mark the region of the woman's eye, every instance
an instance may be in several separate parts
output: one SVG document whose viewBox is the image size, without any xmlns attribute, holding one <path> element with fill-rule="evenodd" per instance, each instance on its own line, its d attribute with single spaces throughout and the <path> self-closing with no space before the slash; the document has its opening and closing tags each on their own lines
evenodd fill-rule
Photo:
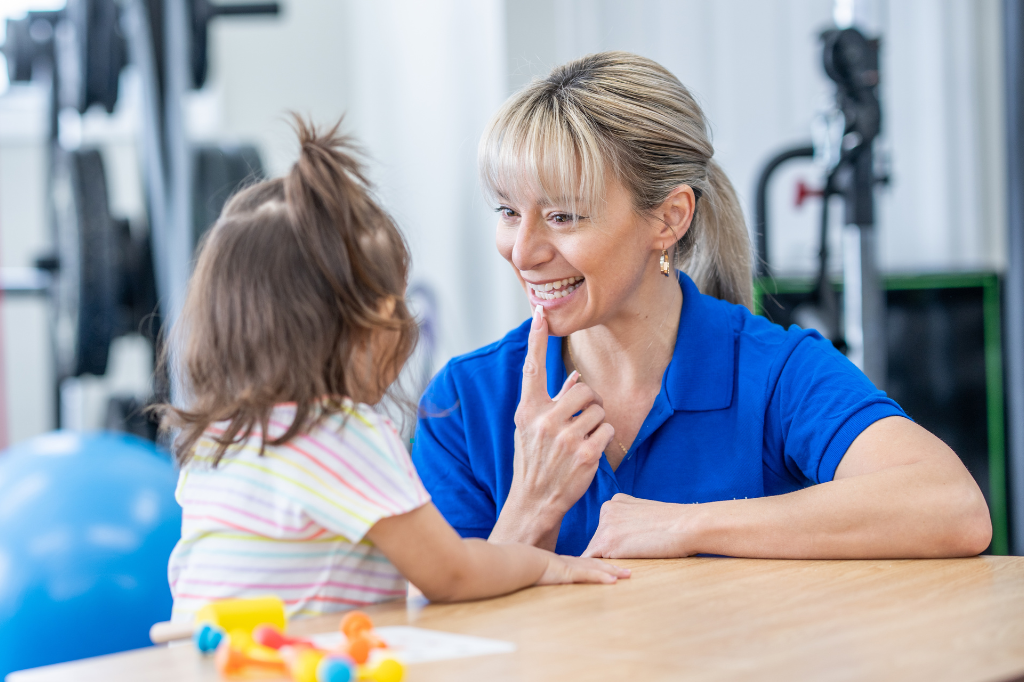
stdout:
<svg viewBox="0 0 1024 682">
<path fill-rule="evenodd" d="M 569 214 L 561 213 L 557 213 L 550 216 L 550 220 L 555 223 L 560 224 L 570 224 L 576 222 L 575 216 Z"/>
<path fill-rule="evenodd" d="M 507 219 L 515 217 L 517 214 L 514 210 L 508 207 L 504 206 L 500 206 L 494 210 L 502 216 L 502 217 Z"/>
</svg>

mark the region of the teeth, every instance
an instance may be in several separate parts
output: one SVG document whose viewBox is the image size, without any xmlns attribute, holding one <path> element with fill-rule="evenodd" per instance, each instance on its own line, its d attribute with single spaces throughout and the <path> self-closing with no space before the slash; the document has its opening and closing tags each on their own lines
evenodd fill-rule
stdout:
<svg viewBox="0 0 1024 682">
<path fill-rule="evenodd" d="M 582 282 L 584 278 L 576 276 L 560 280 L 543 284 L 529 285 L 533 291 L 535 296 L 543 300 L 552 300 L 565 297 L 572 293 Z"/>
</svg>

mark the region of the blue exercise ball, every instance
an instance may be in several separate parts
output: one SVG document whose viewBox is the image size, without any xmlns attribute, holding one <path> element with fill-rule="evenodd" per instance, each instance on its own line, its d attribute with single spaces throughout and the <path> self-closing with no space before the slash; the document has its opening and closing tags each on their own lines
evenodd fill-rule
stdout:
<svg viewBox="0 0 1024 682">
<path fill-rule="evenodd" d="M 167 560 L 180 535 L 181 510 L 174 498 L 177 474 L 169 456 L 152 443 L 127 434 L 57 431 L 28 440 L 0 454 L 0 680 L 11 671 L 147 646 L 149 626 L 170 616 L 172 601 L 167 579 Z"/>
</svg>

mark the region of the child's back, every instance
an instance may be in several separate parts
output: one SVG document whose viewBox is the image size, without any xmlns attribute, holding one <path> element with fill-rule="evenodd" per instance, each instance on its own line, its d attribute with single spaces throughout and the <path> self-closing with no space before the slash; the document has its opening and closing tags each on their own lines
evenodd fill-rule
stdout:
<svg viewBox="0 0 1024 682">
<path fill-rule="evenodd" d="M 173 447 L 182 471 L 177 495 L 183 507 L 183 534 L 168 567 L 176 619 L 185 619 L 211 599 L 274 594 L 284 599 L 291 615 L 312 615 L 402 596 L 407 577 L 431 599 L 456 600 L 491 596 L 536 583 L 609 582 L 628 574 L 596 560 L 563 558 L 536 548 L 460 539 L 432 505 L 394 428 L 367 405 L 378 404 L 414 348 L 417 328 L 404 300 L 410 258 L 400 231 L 370 195 L 368 183 L 346 140 L 331 132 L 324 135 L 299 122 L 300 159 L 287 176 L 255 184 L 232 197 L 205 238 L 169 348 L 186 406 L 163 406 L 166 422 L 180 430 Z"/>
<path fill-rule="evenodd" d="M 218 445 L 214 438 L 223 435 L 225 423 L 213 424 L 198 442 L 194 456 L 182 471 L 176 496 L 184 509 L 182 538 L 171 557 L 169 575 L 174 598 L 174 620 L 185 619 L 212 599 L 275 594 L 283 599 L 289 616 L 310 616 L 404 596 L 407 582 L 380 550 L 364 539 L 368 530 L 382 518 L 410 512 L 430 501 L 392 424 L 367 406 L 346 401 L 343 411 L 329 416 L 308 432 L 280 445 L 268 445 L 261 456 L 259 431 L 243 442 L 229 447 L 218 467 L 211 467 Z M 273 409 L 267 434 L 278 439 L 295 419 L 295 405 L 281 404 Z"/>
</svg>

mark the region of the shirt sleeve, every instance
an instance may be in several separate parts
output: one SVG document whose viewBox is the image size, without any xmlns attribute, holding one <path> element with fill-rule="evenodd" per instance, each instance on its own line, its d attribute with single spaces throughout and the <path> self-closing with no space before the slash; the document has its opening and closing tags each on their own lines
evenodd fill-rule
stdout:
<svg viewBox="0 0 1024 682">
<path fill-rule="evenodd" d="M 390 422 L 365 405 L 354 405 L 343 413 L 328 417 L 308 434 L 296 438 L 283 446 L 292 466 L 285 471 L 292 493 L 301 499 L 305 513 L 318 525 L 355 543 L 360 541 L 379 520 L 413 511 L 431 500 L 419 478 L 400 437 Z"/>
<path fill-rule="evenodd" d="M 431 382 L 421 401 L 412 452 L 412 459 L 434 503 L 444 517 L 462 537 L 488 537 L 496 522 L 497 511 L 494 497 L 475 475 L 469 453 L 463 407 L 449 363 Z"/>
<path fill-rule="evenodd" d="M 795 341 L 781 356 L 773 391 L 768 400 L 766 420 L 766 456 L 774 456 L 777 461 L 768 463 L 775 471 L 784 468 L 804 486 L 833 480 L 837 468 L 849 447 L 859 434 L 876 421 L 891 416 L 908 417 L 900 406 L 875 387 L 867 377 L 829 342 L 815 333 L 806 332 L 795 336 Z"/>
</svg>

